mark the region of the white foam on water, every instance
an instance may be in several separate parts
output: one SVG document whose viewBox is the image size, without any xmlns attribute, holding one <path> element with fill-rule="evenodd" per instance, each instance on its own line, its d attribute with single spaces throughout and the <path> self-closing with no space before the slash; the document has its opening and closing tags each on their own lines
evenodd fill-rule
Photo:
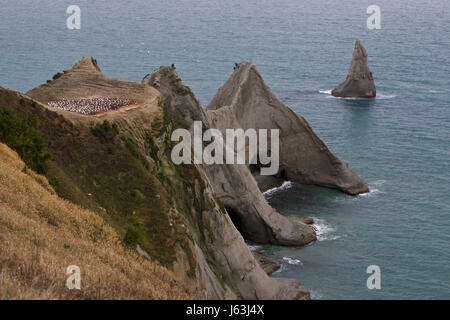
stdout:
<svg viewBox="0 0 450 320">
<path fill-rule="evenodd" d="M 386 183 L 386 180 L 378 180 L 373 182 L 372 181 L 371 185 L 378 186 L 380 186 Z"/>
<path fill-rule="evenodd" d="M 270 198 L 274 194 L 281 191 L 286 190 L 292 187 L 293 185 L 293 183 L 289 181 L 285 181 L 281 186 L 273 188 L 268 190 L 263 193 L 265 197 L 269 197 Z"/>
<path fill-rule="evenodd" d="M 310 290 L 311 301 L 312 300 L 318 300 L 322 298 L 324 296 L 318 292 L 314 290 Z"/>
<path fill-rule="evenodd" d="M 378 189 L 374 188 L 370 188 L 370 191 L 367 193 L 360 194 L 357 196 L 362 197 L 368 197 L 383 193 L 383 192 Z"/>
<path fill-rule="evenodd" d="M 248 246 L 249 250 L 253 252 L 253 251 L 257 251 L 261 249 L 262 246 L 260 245 L 252 244 L 248 244 L 247 242 L 247 248 Z"/>
<path fill-rule="evenodd" d="M 336 97 L 331 95 L 332 90 L 331 89 L 329 90 L 319 90 L 319 93 L 328 95 L 327 99 L 328 98 L 332 98 L 341 99 L 352 100 L 371 99 L 373 98 L 366 98 L 348 97 Z M 397 95 L 391 94 L 377 93 L 375 99 L 383 100 L 386 99 L 391 99 L 397 97 Z"/>
<path fill-rule="evenodd" d="M 397 95 L 389 94 L 383 94 L 377 93 L 376 98 L 377 99 L 391 99 L 397 97 Z"/>
<path fill-rule="evenodd" d="M 284 261 L 291 265 L 303 265 L 303 264 L 300 259 L 295 259 L 288 257 L 283 257 L 283 261 Z"/>
<path fill-rule="evenodd" d="M 321 219 L 313 217 L 314 224 L 313 225 L 314 230 L 315 228 L 317 239 L 318 241 L 333 240 L 339 239 L 341 237 L 332 233 L 336 232 L 336 228 L 335 228 L 330 225 L 323 219 Z"/>
<path fill-rule="evenodd" d="M 369 187 L 370 191 L 367 193 L 359 194 L 358 197 L 369 197 L 380 194 L 383 194 L 384 192 L 377 188 L 374 187 L 380 187 L 387 181 L 385 180 L 378 180 L 371 183 L 370 182 Z"/>
</svg>

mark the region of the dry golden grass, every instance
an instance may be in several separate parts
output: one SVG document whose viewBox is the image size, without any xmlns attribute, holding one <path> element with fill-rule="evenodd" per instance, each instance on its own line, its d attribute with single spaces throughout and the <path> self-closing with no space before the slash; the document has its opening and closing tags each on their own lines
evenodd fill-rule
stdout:
<svg viewBox="0 0 450 320">
<path fill-rule="evenodd" d="M 176 283 L 172 273 L 156 263 L 143 259 L 135 252 L 124 246 L 115 230 L 106 224 L 97 214 L 83 209 L 57 196 L 45 178 L 34 173 L 30 170 L 24 170 L 24 164 L 16 153 L 3 144 L 0 144 L 0 299 L 186 299 L 191 298 L 181 286 Z M 69 265 L 78 265 L 81 270 L 81 290 L 69 290 L 66 286 L 66 270 Z"/>
</svg>

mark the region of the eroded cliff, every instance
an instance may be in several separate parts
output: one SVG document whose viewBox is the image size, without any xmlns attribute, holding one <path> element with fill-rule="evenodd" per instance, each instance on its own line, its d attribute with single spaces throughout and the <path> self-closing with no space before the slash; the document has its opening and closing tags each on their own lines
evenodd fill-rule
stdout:
<svg viewBox="0 0 450 320">
<path fill-rule="evenodd" d="M 256 299 L 309 299 L 309 293 L 297 280 L 269 278 L 253 256 L 212 187 L 205 168 L 195 165 L 175 166 L 170 159 L 170 151 L 173 145 L 169 138 L 174 128 L 186 125 L 186 117 L 180 117 L 178 111 L 185 112 L 190 108 L 179 108 L 197 101 L 190 90 L 180 83 L 170 83 L 166 90 L 176 92 L 170 100 L 161 87 L 157 90 L 148 85 L 110 79 L 101 74 L 94 60 L 88 57 L 76 64 L 73 68 L 49 83 L 36 88 L 23 95 L 4 88 L 0 89 L 0 104 L 21 113 L 31 113 L 40 118 L 38 128 L 52 157 L 46 175 L 60 196 L 97 213 L 108 223 L 113 226 L 128 245 L 135 247 L 144 257 L 157 261 L 173 271 L 176 277 L 191 293 L 206 299 L 226 299 L 233 298 Z M 116 108 L 94 115 L 86 115 L 51 107 L 46 104 L 50 101 L 66 100 L 99 99 L 104 98 L 128 99 L 138 102 L 138 106 Z"/>
<path fill-rule="evenodd" d="M 283 179 L 304 184 L 312 184 L 337 189 L 353 195 L 369 191 L 367 183 L 352 171 L 335 156 L 315 133 L 306 120 L 283 104 L 265 83 L 262 77 L 254 64 L 249 61 L 236 66 L 235 70 L 227 81 L 219 90 L 207 108 L 207 116 L 213 126 L 224 132 L 226 128 L 261 129 L 279 129 L 279 158 L 280 166 L 277 175 Z M 254 174 L 258 176 L 258 170 Z"/>
</svg>

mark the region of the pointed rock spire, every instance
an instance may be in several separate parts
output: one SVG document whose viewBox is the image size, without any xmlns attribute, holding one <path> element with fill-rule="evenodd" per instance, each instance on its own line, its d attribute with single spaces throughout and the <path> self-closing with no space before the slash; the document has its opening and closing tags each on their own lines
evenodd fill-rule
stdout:
<svg viewBox="0 0 450 320">
<path fill-rule="evenodd" d="M 368 55 L 359 38 L 356 41 L 352 59 L 346 80 L 338 86 L 332 91 L 332 95 L 338 97 L 355 97 L 370 98 L 376 96 L 376 89 L 372 74 L 370 71 L 368 63 Z"/>
<path fill-rule="evenodd" d="M 283 179 L 299 183 L 312 184 L 338 189 L 353 195 L 370 191 L 367 183 L 351 170 L 335 156 L 315 133 L 306 120 L 283 104 L 267 85 L 255 65 L 250 62 L 243 62 L 235 67 L 234 71 L 228 80 L 219 90 L 216 95 L 207 107 L 207 115 L 213 125 L 224 133 L 227 128 L 257 129 L 279 129 L 280 138 L 279 165 L 280 169 L 279 174 Z M 258 181 L 266 180 L 266 176 L 257 176 Z"/>
</svg>

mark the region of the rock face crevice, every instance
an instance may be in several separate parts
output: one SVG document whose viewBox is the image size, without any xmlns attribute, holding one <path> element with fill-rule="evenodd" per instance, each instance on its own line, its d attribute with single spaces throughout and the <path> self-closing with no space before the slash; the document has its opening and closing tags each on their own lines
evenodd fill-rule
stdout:
<svg viewBox="0 0 450 320">
<path fill-rule="evenodd" d="M 355 45 L 352 59 L 347 77 L 345 81 L 332 90 L 332 95 L 338 97 L 349 97 L 372 98 L 376 96 L 376 89 L 373 77 L 368 64 L 368 55 L 359 38 L 357 39 Z"/>
<path fill-rule="evenodd" d="M 279 129 L 280 147 L 279 153 L 280 167 L 278 174 L 285 179 L 304 184 L 312 184 L 337 189 L 353 195 L 368 192 L 368 184 L 352 171 L 337 158 L 314 132 L 306 120 L 284 105 L 268 87 L 254 64 L 250 62 L 245 62 L 238 65 L 233 73 L 224 85 L 219 90 L 207 108 L 207 117 L 212 125 L 224 132 L 226 128 L 259 129 Z M 258 180 L 265 179 L 259 175 Z"/>
</svg>

